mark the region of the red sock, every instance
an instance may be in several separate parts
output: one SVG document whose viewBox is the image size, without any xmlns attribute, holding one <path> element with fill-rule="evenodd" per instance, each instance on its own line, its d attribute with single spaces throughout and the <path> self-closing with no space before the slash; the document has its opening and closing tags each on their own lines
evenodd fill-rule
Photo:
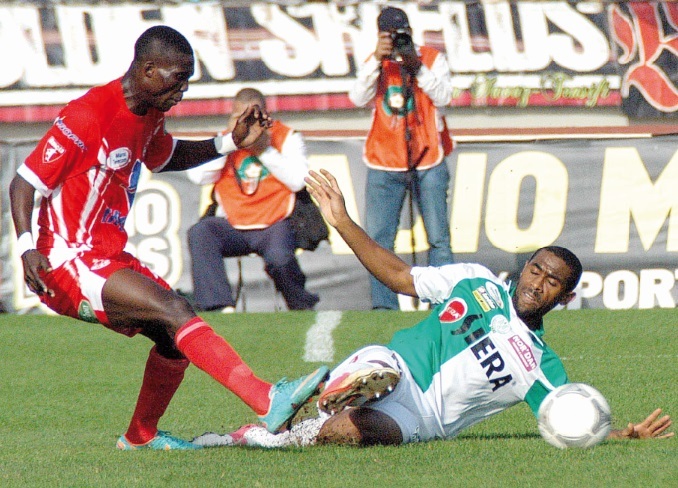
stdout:
<svg viewBox="0 0 678 488">
<path fill-rule="evenodd" d="M 175 340 L 177 347 L 191 362 L 211 376 L 234 393 L 259 415 L 263 415 L 268 411 L 270 402 L 268 395 L 272 385 L 256 377 L 249 367 L 245 364 L 235 350 L 206 323 L 201 318 L 197 317 L 182 326 L 176 333 Z"/>
<path fill-rule="evenodd" d="M 148 442 L 156 435 L 158 421 L 162 416 L 183 379 L 185 370 L 190 363 L 185 359 L 169 359 L 160 355 L 154 346 L 151 350 L 147 361 L 142 384 L 135 410 L 125 437 L 133 444 L 142 444 Z"/>
</svg>

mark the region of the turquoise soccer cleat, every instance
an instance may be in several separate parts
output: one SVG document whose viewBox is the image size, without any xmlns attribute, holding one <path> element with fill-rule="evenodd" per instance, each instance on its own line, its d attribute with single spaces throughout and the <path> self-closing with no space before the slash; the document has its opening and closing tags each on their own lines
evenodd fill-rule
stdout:
<svg viewBox="0 0 678 488">
<path fill-rule="evenodd" d="M 315 393 L 319 391 L 321 383 L 326 380 L 329 374 L 329 368 L 324 365 L 312 373 L 308 375 L 291 382 L 288 382 L 285 377 L 273 386 L 269 395 L 271 401 L 268 413 L 259 417 L 260 422 L 265 425 L 268 431 L 272 433 L 277 433 L 285 423 L 289 421 L 296 413 Z"/>
<path fill-rule="evenodd" d="M 124 435 L 119 438 L 116 445 L 117 449 L 122 450 L 138 450 L 142 449 L 159 450 L 190 450 L 201 449 L 202 445 L 196 445 L 189 442 L 170 435 L 170 432 L 158 431 L 155 437 L 146 443 L 137 445 L 128 441 Z"/>
</svg>

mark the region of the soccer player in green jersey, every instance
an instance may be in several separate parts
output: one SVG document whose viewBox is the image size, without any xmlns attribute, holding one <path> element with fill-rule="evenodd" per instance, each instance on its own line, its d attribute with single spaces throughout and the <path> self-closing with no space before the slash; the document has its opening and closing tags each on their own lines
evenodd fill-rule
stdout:
<svg viewBox="0 0 678 488">
<path fill-rule="evenodd" d="M 433 305 L 431 314 L 413 327 L 396 332 L 387 346 L 367 346 L 358 350 L 333 370 L 318 403 L 321 417 L 301 422 L 289 432 L 274 436 L 257 426 L 246 426 L 220 439 L 225 443 L 272 447 L 326 443 L 363 445 L 407 443 L 454 437 L 462 430 L 523 401 L 527 403 L 536 416 L 541 403 L 549 392 L 568 381 L 562 362 L 543 340 L 543 317 L 556 306 L 569 303 L 582 273 L 582 264 L 572 252 L 562 247 L 550 246 L 537 250 L 526 263 L 514 289 L 479 264 L 455 264 L 438 267 L 412 267 L 371 239 L 347 214 L 342 194 L 335 179 L 329 172 L 322 170 L 322 175 L 312 171 L 306 181 L 329 224 L 334 226 L 368 271 L 395 292 L 416 297 Z M 613 438 L 669 438 L 671 419 L 658 408 L 642 422 L 611 433 Z M 199 442 L 218 444 L 219 438 L 202 437 Z"/>
</svg>

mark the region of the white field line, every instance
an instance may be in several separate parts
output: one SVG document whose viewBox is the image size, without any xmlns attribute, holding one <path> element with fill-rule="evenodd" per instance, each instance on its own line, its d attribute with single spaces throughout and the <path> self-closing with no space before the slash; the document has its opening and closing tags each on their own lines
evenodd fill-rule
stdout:
<svg viewBox="0 0 678 488">
<path fill-rule="evenodd" d="M 334 362 L 334 344 L 332 334 L 333 330 L 340 324 L 342 316 L 342 311 L 321 311 L 316 314 L 316 320 L 314 324 L 307 332 L 306 337 L 305 350 L 303 359 L 307 362 Z"/>
</svg>

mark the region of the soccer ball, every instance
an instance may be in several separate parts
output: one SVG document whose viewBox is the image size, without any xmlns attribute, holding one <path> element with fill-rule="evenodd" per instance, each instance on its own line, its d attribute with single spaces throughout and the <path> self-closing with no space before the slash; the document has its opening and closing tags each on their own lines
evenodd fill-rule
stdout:
<svg viewBox="0 0 678 488">
<path fill-rule="evenodd" d="M 592 447 L 603 441 L 608 435 L 611 429 L 611 413 L 608 403 L 600 392 L 587 384 L 579 383 L 570 383 L 559 387 L 548 394 L 540 406 L 538 413 L 538 426 L 541 436 L 550 444 L 561 449 L 573 447 L 584 448 Z"/>
</svg>

